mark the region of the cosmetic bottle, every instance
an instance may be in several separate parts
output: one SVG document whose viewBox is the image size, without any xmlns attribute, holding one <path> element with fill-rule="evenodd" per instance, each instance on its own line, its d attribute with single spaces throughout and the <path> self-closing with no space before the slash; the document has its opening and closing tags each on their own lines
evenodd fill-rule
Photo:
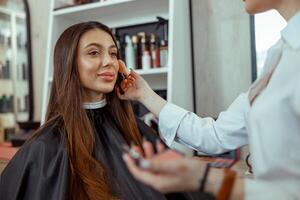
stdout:
<svg viewBox="0 0 300 200">
<path fill-rule="evenodd" d="M 141 32 L 139 33 L 138 34 L 139 38 L 140 36 L 140 47 L 141 55 L 143 55 L 143 52 L 148 50 L 146 42 L 146 36 L 145 32 Z"/>
<path fill-rule="evenodd" d="M 145 51 L 143 52 L 142 61 L 142 69 L 143 69 L 147 70 L 151 68 L 151 59 L 149 51 Z"/>
<path fill-rule="evenodd" d="M 0 79 L 3 79 L 4 77 L 3 71 L 4 67 L 3 69 L 4 66 L 2 62 L 0 60 Z"/>
<path fill-rule="evenodd" d="M 167 67 L 168 65 L 168 45 L 166 40 L 161 40 L 160 45 L 160 63 L 161 67 Z"/>
<path fill-rule="evenodd" d="M 148 67 L 148 64 L 145 68 L 144 65 L 144 63 L 147 64 L 145 61 L 149 58 L 145 58 L 145 59 L 144 61 L 144 56 L 148 57 L 149 56 L 150 58 L 150 53 L 149 55 L 148 49 L 146 41 L 146 36 L 145 32 L 140 32 L 141 33 L 138 33 L 139 38 L 140 36 L 140 53 L 142 56 L 142 63 L 141 68 L 144 69 Z M 151 63 L 149 64 L 151 67 Z M 148 53 L 146 53 L 144 52 L 148 52 Z M 151 62 L 151 58 L 150 61 Z"/>
<path fill-rule="evenodd" d="M 127 67 L 131 68 L 136 69 L 135 54 L 134 49 L 131 38 L 129 35 L 126 35 L 125 38 L 126 45 L 125 50 L 125 62 Z"/>
<path fill-rule="evenodd" d="M 22 63 L 22 80 L 27 80 L 27 75 L 26 64 L 24 63 Z"/>
<path fill-rule="evenodd" d="M 3 95 L 1 99 L 2 99 L 2 107 L 1 105 L 2 109 L 2 113 L 6 113 L 9 112 L 9 101 L 6 95 Z"/>
<path fill-rule="evenodd" d="M 160 51 L 158 47 L 158 44 L 156 39 L 156 35 L 152 33 L 151 36 L 150 40 L 150 44 L 151 60 L 152 60 L 151 65 L 152 68 L 159 68 L 160 66 Z"/>
<path fill-rule="evenodd" d="M 10 95 L 8 98 L 8 110 L 9 112 L 13 112 L 13 108 L 14 110 L 13 106 L 14 104 L 13 99 L 13 95 Z"/>
<path fill-rule="evenodd" d="M 8 60 L 6 60 L 5 70 L 6 72 L 5 71 L 6 75 L 5 74 L 6 78 L 10 79 L 9 78 L 11 77 L 10 72 L 10 61 Z"/>
<path fill-rule="evenodd" d="M 140 49 L 139 40 L 138 36 L 134 35 L 133 37 L 132 35 L 132 40 L 134 52 L 135 58 L 135 63 L 136 69 L 137 69 L 141 68 L 142 64 L 142 57 L 140 53 L 141 52 Z"/>
</svg>

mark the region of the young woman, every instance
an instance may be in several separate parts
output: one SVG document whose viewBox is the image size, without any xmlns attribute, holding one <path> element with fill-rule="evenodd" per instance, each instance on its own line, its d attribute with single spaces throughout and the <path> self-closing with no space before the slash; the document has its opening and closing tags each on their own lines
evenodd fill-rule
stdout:
<svg viewBox="0 0 300 200">
<path fill-rule="evenodd" d="M 134 114 L 129 102 L 118 99 L 116 93 L 119 81 L 119 56 L 116 41 L 109 28 L 99 22 L 87 22 L 74 25 L 65 30 L 57 41 L 54 52 L 54 75 L 47 113 L 46 122 L 30 140 L 24 144 L 2 173 L 0 185 L 0 194 L 1 200 L 28 199 L 28 200 L 87 199 L 93 200 L 122 199 L 132 200 L 137 199 L 166 199 L 164 195 L 136 181 L 128 171 L 122 159 L 122 145 L 129 145 L 133 143 L 141 147 L 141 133 L 154 143 L 156 139 L 152 130 L 141 122 L 135 119 Z"/>
<path fill-rule="evenodd" d="M 124 87 L 125 93 L 121 98 L 138 100 L 159 118 L 159 126 L 161 135 L 169 146 L 174 140 L 180 142 L 194 149 L 211 154 L 216 154 L 235 149 L 249 143 L 253 168 L 254 180 L 237 179 L 234 188 L 236 199 L 300 199 L 300 172 L 299 168 L 300 162 L 300 148 L 299 144 L 300 138 L 300 35 L 300 0 L 245 0 L 245 7 L 248 13 L 254 14 L 272 9 L 276 9 L 285 19 L 288 23 L 282 33 L 281 39 L 269 50 L 267 59 L 265 63 L 264 72 L 250 88 L 248 92 L 240 95 L 225 112 L 221 113 L 216 121 L 211 118 L 201 118 L 194 114 L 165 101 L 155 94 L 143 79 L 137 73 L 130 73 L 136 80 L 127 82 L 134 85 Z M 142 170 L 135 165 L 129 157 L 125 156 L 129 168 L 136 178 L 162 192 L 169 192 L 198 189 L 204 173 L 205 166 L 201 161 L 189 158 L 181 158 L 173 160 L 166 160 L 160 159 L 161 155 L 150 157 L 148 164 L 144 164 L 150 171 Z M 208 175 L 207 190 L 214 192 L 213 186 L 218 184 L 210 184 L 219 177 L 212 171 Z"/>
</svg>

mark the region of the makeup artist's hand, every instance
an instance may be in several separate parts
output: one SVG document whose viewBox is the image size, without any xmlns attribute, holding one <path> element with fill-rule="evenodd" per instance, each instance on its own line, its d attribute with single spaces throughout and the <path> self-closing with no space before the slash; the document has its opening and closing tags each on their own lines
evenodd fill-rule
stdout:
<svg viewBox="0 0 300 200">
<path fill-rule="evenodd" d="M 133 75 L 130 75 L 130 71 L 127 68 L 125 64 L 122 60 L 118 60 L 119 66 L 119 73 L 123 74 L 125 78 L 121 83 L 121 85 L 120 85 L 122 89 L 123 90 L 127 89 L 127 88 L 132 86 L 134 81 L 136 80 L 131 76 Z"/>
<path fill-rule="evenodd" d="M 132 158 L 126 153 L 123 157 L 128 168 L 135 178 L 144 183 L 150 186 L 163 193 L 177 192 L 188 191 L 193 191 L 198 189 L 200 185 L 200 180 L 204 173 L 205 163 L 196 159 L 184 157 L 176 152 L 172 150 L 166 150 L 154 155 L 147 159 L 142 161 L 140 167 L 136 165 Z M 150 151 L 148 154 L 152 154 Z"/>
<path fill-rule="evenodd" d="M 118 92 L 119 98 L 125 100 L 134 100 L 142 102 L 143 100 L 147 95 L 149 93 L 153 92 L 152 90 L 146 81 L 138 74 L 132 70 L 129 72 L 126 67 L 123 61 L 119 60 L 120 72 L 124 74 L 126 78 L 122 81 L 121 86 L 121 87 L 124 92 L 124 94 L 120 94 L 120 92 Z"/>
</svg>

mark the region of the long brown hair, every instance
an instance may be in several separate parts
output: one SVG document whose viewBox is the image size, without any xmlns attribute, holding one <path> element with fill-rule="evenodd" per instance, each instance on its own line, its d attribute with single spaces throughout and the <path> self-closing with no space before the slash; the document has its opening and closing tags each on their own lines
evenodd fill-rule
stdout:
<svg viewBox="0 0 300 200">
<path fill-rule="evenodd" d="M 78 68 L 76 60 L 79 41 L 82 35 L 86 32 L 93 29 L 100 29 L 108 33 L 113 39 L 117 47 L 115 38 L 108 27 L 98 22 L 87 22 L 74 25 L 65 30 L 57 41 L 54 51 L 54 75 L 48 107 L 46 119 L 45 127 L 55 124 L 63 128 L 66 135 L 70 167 L 71 171 L 70 176 L 69 194 L 71 199 L 88 199 L 92 200 L 105 199 L 115 199 L 106 179 L 104 168 L 100 162 L 95 159 L 92 155 L 95 141 L 93 128 L 86 112 L 82 107 L 83 101 L 83 94 L 84 90 L 79 78 Z M 121 130 L 120 131 L 125 139 L 128 143 L 133 142 L 141 146 L 141 137 L 137 127 L 133 111 L 129 102 L 120 100 L 117 96 L 115 85 L 114 91 L 106 95 L 107 101 Z"/>
</svg>

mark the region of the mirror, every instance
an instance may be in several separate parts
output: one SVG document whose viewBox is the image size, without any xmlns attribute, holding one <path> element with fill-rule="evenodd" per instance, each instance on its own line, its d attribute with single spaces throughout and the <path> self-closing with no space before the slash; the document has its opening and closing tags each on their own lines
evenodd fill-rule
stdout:
<svg viewBox="0 0 300 200">
<path fill-rule="evenodd" d="M 30 30 L 30 20 L 29 9 L 27 0 L 2 0 L 0 3 L 0 79 L 0 132 L 5 132 L 5 129 L 13 128 L 17 127 L 17 123 L 27 122 L 33 120 L 33 99 L 32 70 Z"/>
</svg>

